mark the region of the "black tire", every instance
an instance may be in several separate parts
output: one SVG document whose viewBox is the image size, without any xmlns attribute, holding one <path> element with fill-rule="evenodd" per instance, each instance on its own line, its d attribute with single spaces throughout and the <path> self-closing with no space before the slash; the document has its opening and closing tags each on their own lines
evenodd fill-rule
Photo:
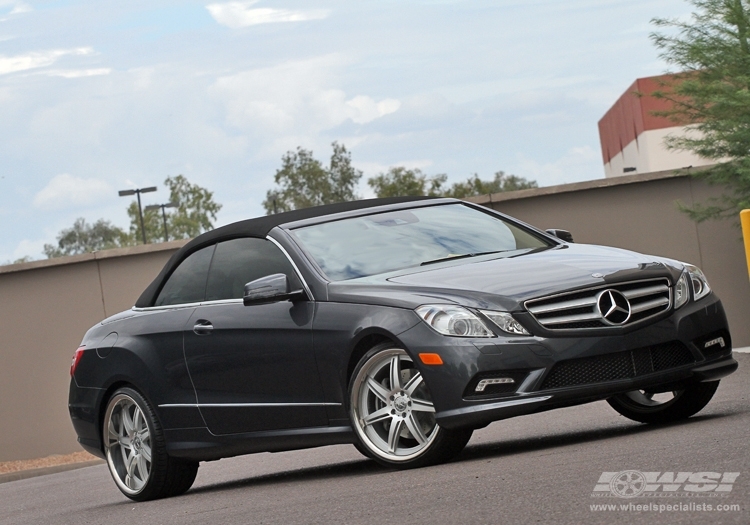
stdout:
<svg viewBox="0 0 750 525">
<path fill-rule="evenodd" d="M 695 383 L 684 389 L 673 392 L 672 399 L 662 402 L 653 401 L 649 396 L 654 396 L 647 392 L 637 391 L 620 394 L 608 399 L 609 404 L 622 415 L 634 421 L 645 423 L 660 423 L 671 422 L 686 419 L 697 413 L 705 407 L 712 398 L 718 387 L 719 381 Z"/>
<path fill-rule="evenodd" d="M 191 487 L 196 477 L 199 464 L 167 456 L 164 434 L 152 407 L 140 393 L 131 388 L 121 388 L 114 392 L 108 401 L 103 422 L 103 439 L 105 455 L 110 472 L 116 485 L 124 495 L 135 501 L 144 501 L 180 495 Z"/>
<path fill-rule="evenodd" d="M 462 451 L 471 437 L 473 429 L 444 429 L 435 421 L 434 410 L 428 388 L 408 354 L 389 341 L 374 347 L 361 358 L 350 379 L 348 397 L 349 412 L 356 439 L 355 446 L 360 452 L 384 466 L 401 469 L 416 468 L 437 464 L 450 460 Z M 397 371 L 395 388 L 393 388 L 393 370 Z M 365 423 L 368 418 L 374 422 Z"/>
</svg>

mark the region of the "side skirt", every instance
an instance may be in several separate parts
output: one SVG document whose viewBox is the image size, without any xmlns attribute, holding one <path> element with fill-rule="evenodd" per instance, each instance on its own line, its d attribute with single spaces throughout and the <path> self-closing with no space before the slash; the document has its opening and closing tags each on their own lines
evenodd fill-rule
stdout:
<svg viewBox="0 0 750 525">
<path fill-rule="evenodd" d="M 167 442 L 167 452 L 171 456 L 197 461 L 208 461 L 252 453 L 263 452 L 277 452 L 340 444 L 354 443 L 354 433 L 349 425 L 339 427 L 317 427 L 298 429 L 222 435 L 211 434 L 207 428 L 170 429 L 164 431 Z"/>
</svg>

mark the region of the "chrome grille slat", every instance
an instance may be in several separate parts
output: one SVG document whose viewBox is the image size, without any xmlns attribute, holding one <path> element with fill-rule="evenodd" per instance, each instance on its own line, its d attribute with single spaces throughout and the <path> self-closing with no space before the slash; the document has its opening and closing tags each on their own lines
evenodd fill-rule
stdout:
<svg viewBox="0 0 750 525">
<path fill-rule="evenodd" d="M 636 304 L 631 306 L 631 315 L 652 309 L 661 306 L 665 306 L 669 304 L 669 298 L 658 298 L 645 302 Z"/>
<path fill-rule="evenodd" d="M 569 322 L 586 321 L 600 319 L 600 316 L 596 313 L 593 312 L 589 314 L 577 314 L 565 316 L 545 318 L 544 323 L 547 325 L 553 325 L 571 323 Z"/>
<path fill-rule="evenodd" d="M 586 298 L 584 299 L 577 299 L 565 301 L 548 306 L 546 305 L 534 307 L 529 307 L 529 311 L 534 314 L 540 314 L 553 312 L 573 308 L 577 308 L 587 306 L 594 306 L 596 302 L 595 298 Z"/>
<path fill-rule="evenodd" d="M 530 300 L 523 303 L 526 309 L 542 327 L 555 331 L 589 329 L 609 329 L 628 326 L 648 320 L 669 310 L 672 303 L 672 290 L 670 281 L 666 278 L 658 278 L 638 281 L 633 281 L 602 285 L 585 289 L 573 290 L 553 295 Z M 622 314 L 618 318 L 606 311 L 613 311 L 613 297 L 619 297 Z"/>
<path fill-rule="evenodd" d="M 669 291 L 669 287 L 665 285 L 655 286 L 646 288 L 633 290 L 629 290 L 622 292 L 625 297 L 629 299 L 633 299 L 659 293 L 665 293 Z"/>
</svg>

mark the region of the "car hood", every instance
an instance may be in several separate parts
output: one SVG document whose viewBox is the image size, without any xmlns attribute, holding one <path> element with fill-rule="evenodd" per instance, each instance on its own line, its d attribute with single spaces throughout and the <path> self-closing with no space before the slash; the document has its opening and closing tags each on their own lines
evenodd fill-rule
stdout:
<svg viewBox="0 0 750 525">
<path fill-rule="evenodd" d="M 666 276 L 674 283 L 682 270 L 682 264 L 672 260 L 609 247 L 580 244 L 570 244 L 532 252 L 516 252 L 461 259 L 412 268 L 364 278 L 330 283 L 328 289 L 328 301 L 350 302 L 412 308 L 429 303 L 454 303 L 472 307 L 518 311 L 526 300 L 574 289 Z"/>
</svg>

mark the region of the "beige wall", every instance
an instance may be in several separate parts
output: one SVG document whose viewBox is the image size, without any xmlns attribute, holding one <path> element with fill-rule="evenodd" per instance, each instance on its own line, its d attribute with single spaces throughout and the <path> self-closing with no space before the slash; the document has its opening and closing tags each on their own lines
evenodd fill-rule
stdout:
<svg viewBox="0 0 750 525">
<path fill-rule="evenodd" d="M 688 176 L 676 176 L 670 173 L 659 173 L 628 176 L 475 198 L 469 200 L 486 205 L 543 229 L 556 228 L 570 230 L 576 242 L 614 246 L 644 253 L 669 257 L 694 264 L 702 268 L 715 292 L 720 296 L 726 310 L 735 347 L 750 346 L 750 326 L 747 322 L 747 313 L 750 309 L 750 285 L 740 230 L 730 221 L 712 221 L 696 224 L 677 208 L 677 201 L 692 204 L 720 194 L 721 189 Z"/>
<path fill-rule="evenodd" d="M 144 246 L 52 260 L 0 267 L 0 332 L 2 336 L 0 376 L 0 461 L 38 457 L 79 451 L 67 412 L 68 371 L 72 356 L 87 329 L 107 316 L 130 307 L 175 250 L 186 241 Z M 646 174 L 478 197 L 473 200 L 493 207 L 544 229 L 554 227 L 571 230 L 577 242 L 605 244 L 692 262 L 703 268 L 711 284 L 721 297 L 727 310 L 735 346 L 750 346 L 750 331 L 744 315 L 750 308 L 750 290 L 740 232 L 726 222 L 713 222 L 696 225 L 676 209 L 675 200 L 691 203 L 717 193 L 717 189 L 686 177 L 677 177 L 671 174 Z"/>
<path fill-rule="evenodd" d="M 142 291 L 158 273 L 171 255 L 184 241 L 151 245 L 52 260 L 0 267 L 0 331 L 2 335 L 0 377 L 0 419 L 2 426 L 0 437 L 0 461 L 31 458 L 80 451 L 67 411 L 67 397 L 71 359 L 86 330 L 109 315 L 131 307 Z"/>
</svg>

